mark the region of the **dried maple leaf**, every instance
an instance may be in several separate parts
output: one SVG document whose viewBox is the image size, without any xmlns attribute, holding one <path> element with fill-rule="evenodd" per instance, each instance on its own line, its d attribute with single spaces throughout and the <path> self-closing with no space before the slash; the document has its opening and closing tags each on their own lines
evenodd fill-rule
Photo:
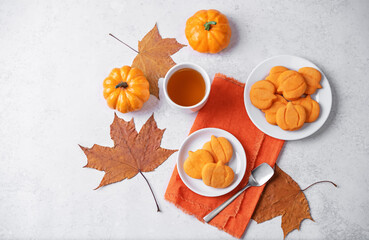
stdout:
<svg viewBox="0 0 369 240">
<path fill-rule="evenodd" d="M 158 78 L 165 77 L 167 71 L 176 64 L 170 56 L 175 53 L 181 49 L 182 47 L 187 46 L 177 42 L 175 38 L 162 38 L 158 31 L 157 25 L 155 24 L 154 28 L 144 36 L 144 37 L 138 44 L 138 54 L 133 61 L 132 67 L 136 67 L 142 70 L 148 80 L 150 84 L 150 93 L 158 98 L 159 98 Z"/>
<path fill-rule="evenodd" d="M 330 183 L 337 187 L 337 185 L 330 181 L 320 181 L 312 184 L 305 189 L 301 190 L 298 184 L 287 174 L 276 165 L 275 168 L 275 173 L 264 189 L 252 217 L 257 223 L 261 223 L 281 215 L 282 217 L 282 222 L 281 226 L 283 230 L 285 239 L 286 235 L 295 229 L 299 230 L 301 222 L 305 219 L 313 220 L 310 214 L 310 210 L 308 202 L 303 192 L 315 184 L 326 182 Z"/>
<path fill-rule="evenodd" d="M 276 165 L 275 170 L 275 174 L 266 186 L 255 210 L 252 217 L 258 224 L 280 215 L 282 216 L 282 222 L 281 226 L 284 233 L 284 239 L 288 233 L 295 229 L 299 229 L 302 220 L 307 219 L 314 221 L 311 216 L 308 202 L 303 192 L 295 181 L 287 174 Z"/>
<path fill-rule="evenodd" d="M 152 190 L 150 185 L 142 172 L 148 172 L 152 171 L 160 165 L 172 154 L 178 150 L 170 150 L 162 148 L 160 146 L 163 134 L 166 129 L 158 129 L 153 114 L 142 127 L 139 133 L 137 133 L 133 119 L 128 122 L 118 118 L 116 114 L 110 128 L 111 139 L 115 142 L 113 147 L 106 147 L 94 144 L 92 148 L 81 147 L 87 157 L 88 162 L 85 167 L 92 168 L 106 172 L 100 184 L 96 189 L 109 184 L 132 178 L 139 173 L 144 177 L 149 186 L 152 193 Z M 156 203 L 159 212 L 160 211 L 157 202 Z M 156 201 L 155 197 L 153 193 L 155 201 Z"/>
</svg>

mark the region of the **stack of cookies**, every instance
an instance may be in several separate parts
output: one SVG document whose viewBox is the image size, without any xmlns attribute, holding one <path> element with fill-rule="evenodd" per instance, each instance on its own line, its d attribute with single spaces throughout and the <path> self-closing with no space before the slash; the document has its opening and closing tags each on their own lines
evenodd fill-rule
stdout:
<svg viewBox="0 0 369 240">
<path fill-rule="evenodd" d="M 310 67 L 305 67 L 301 68 L 297 71 L 291 70 L 282 66 L 275 66 L 270 71 L 266 79 L 256 82 L 251 88 L 250 95 L 250 99 L 253 105 L 264 112 L 267 122 L 274 125 L 277 125 L 284 130 L 292 131 L 300 129 L 306 121 L 308 123 L 314 122 L 318 118 L 320 111 L 320 107 L 318 103 L 310 97 L 315 93 L 317 89 L 323 88 L 320 84 L 321 78 L 321 74 L 317 69 Z"/>
<path fill-rule="evenodd" d="M 193 178 L 202 179 L 205 184 L 212 187 L 217 188 L 225 188 L 229 186 L 233 181 L 234 177 L 234 173 L 231 167 L 225 165 L 231 160 L 233 153 L 233 149 L 231 144 L 226 138 L 222 137 L 216 137 L 212 135 L 210 140 L 204 144 L 202 149 L 198 149 L 196 152 L 189 151 L 189 157 L 185 161 L 183 165 L 184 170 L 187 175 Z"/>
</svg>

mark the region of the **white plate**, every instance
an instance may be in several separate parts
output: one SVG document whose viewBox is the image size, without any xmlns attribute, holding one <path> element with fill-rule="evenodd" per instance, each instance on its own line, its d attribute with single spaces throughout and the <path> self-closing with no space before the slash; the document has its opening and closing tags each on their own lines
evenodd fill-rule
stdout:
<svg viewBox="0 0 369 240">
<path fill-rule="evenodd" d="M 310 136 L 320 128 L 327 119 L 331 110 L 332 102 L 332 95 L 330 86 L 328 80 L 322 71 L 313 63 L 305 59 L 299 57 L 287 55 L 280 55 L 265 60 L 256 66 L 250 74 L 247 80 L 244 92 L 244 101 L 247 113 L 254 124 L 257 127 L 266 134 L 275 138 L 286 140 L 298 140 Z M 265 118 L 265 114 L 254 106 L 251 103 L 249 95 L 251 87 L 255 82 L 265 79 L 268 76 L 270 69 L 275 66 L 283 66 L 296 71 L 300 68 L 305 67 L 312 67 L 318 69 L 322 75 L 321 83 L 322 88 L 317 90 L 311 97 L 318 102 L 320 106 L 320 114 L 317 120 L 312 123 L 306 123 L 299 130 L 293 131 L 287 131 L 283 130 L 277 126 L 268 123 Z"/>
<path fill-rule="evenodd" d="M 246 169 L 247 162 L 246 159 L 246 155 L 241 143 L 238 140 L 238 139 L 228 132 L 221 129 L 215 128 L 206 128 L 197 131 L 188 136 L 182 144 L 179 151 L 177 162 L 177 168 L 180 176 L 185 185 L 194 192 L 200 195 L 204 196 L 213 197 L 220 196 L 226 194 L 234 189 L 240 182 L 244 176 Z M 195 151 L 202 148 L 202 147 L 206 142 L 210 141 L 212 135 L 219 137 L 225 137 L 231 144 L 233 148 L 233 155 L 231 159 L 227 165 L 232 168 L 235 174 L 234 179 L 231 185 L 226 188 L 221 188 L 221 189 L 210 187 L 204 184 L 201 179 L 195 179 L 190 177 L 184 172 L 183 165 L 185 161 L 188 156 L 188 151 Z"/>
</svg>

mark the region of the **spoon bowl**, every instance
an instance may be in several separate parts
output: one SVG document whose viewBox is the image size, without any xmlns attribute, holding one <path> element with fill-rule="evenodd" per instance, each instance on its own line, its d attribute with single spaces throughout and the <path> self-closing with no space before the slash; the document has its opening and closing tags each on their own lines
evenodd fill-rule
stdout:
<svg viewBox="0 0 369 240">
<path fill-rule="evenodd" d="M 252 186 L 256 186 L 256 187 L 264 185 L 269 179 L 273 176 L 274 172 L 273 168 L 269 167 L 271 166 L 266 163 L 263 163 L 254 169 L 250 175 L 248 185 Z"/>
</svg>

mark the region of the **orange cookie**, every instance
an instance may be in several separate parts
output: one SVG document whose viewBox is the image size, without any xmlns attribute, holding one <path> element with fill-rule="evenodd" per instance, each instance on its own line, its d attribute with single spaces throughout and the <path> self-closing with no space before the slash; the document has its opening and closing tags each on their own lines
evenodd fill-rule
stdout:
<svg viewBox="0 0 369 240">
<path fill-rule="evenodd" d="M 232 182 L 234 178 L 234 174 L 233 170 L 229 166 L 223 165 L 222 161 L 217 163 L 209 163 L 204 166 L 202 170 L 202 179 L 205 184 L 212 187 L 219 188 L 224 188 L 229 186 Z"/>
<path fill-rule="evenodd" d="M 250 99 L 253 105 L 256 107 L 260 109 L 265 109 L 269 108 L 272 104 L 275 99 L 276 101 L 275 90 L 274 84 L 267 80 L 262 80 L 253 84 L 250 91 Z"/>
<path fill-rule="evenodd" d="M 279 86 L 277 92 L 282 93 L 284 97 L 288 100 L 296 100 L 304 94 L 307 87 L 305 80 L 302 75 L 297 72 L 292 70 L 288 70 L 280 74 L 278 81 Z"/>
<path fill-rule="evenodd" d="M 268 76 L 267 75 L 266 80 L 268 80 L 272 82 L 276 88 L 277 90 L 279 85 L 277 80 L 281 73 L 282 73 L 288 70 L 288 68 L 281 66 L 276 66 L 272 68 L 271 69 Z"/>
<path fill-rule="evenodd" d="M 287 102 L 289 103 L 285 106 L 279 108 L 276 114 L 276 121 L 278 126 L 284 130 L 294 131 L 302 127 L 306 119 L 306 112 L 303 106 L 297 104 L 295 105 L 291 103 L 293 102 Z"/>
<path fill-rule="evenodd" d="M 321 74 L 317 69 L 310 67 L 303 67 L 305 68 L 301 68 L 297 71 L 303 76 L 305 80 L 307 85 L 307 90 L 306 88 L 305 94 L 309 94 L 308 95 L 312 94 L 318 89 L 322 88 L 322 86 L 320 84 L 321 78 Z"/>
<path fill-rule="evenodd" d="M 262 110 L 265 114 L 266 119 L 268 123 L 275 125 L 277 125 L 276 120 L 276 113 L 279 108 L 287 105 L 287 101 L 280 95 L 277 95 L 277 100 L 273 102 L 272 106 L 269 108 L 265 110 Z"/>
<path fill-rule="evenodd" d="M 314 122 L 318 117 L 320 112 L 320 108 L 319 103 L 312 99 L 310 95 L 306 96 L 308 97 L 297 99 L 299 100 L 292 101 L 293 104 L 298 104 L 304 107 L 306 111 L 306 118 L 305 122 Z"/>
<path fill-rule="evenodd" d="M 183 165 L 184 170 L 188 176 L 193 177 L 191 178 L 201 179 L 202 177 L 202 170 L 205 165 L 209 163 L 213 163 L 214 161 L 212 156 L 208 151 L 201 149 L 194 152 L 190 151 L 189 152 L 189 156 L 185 161 Z"/>
<path fill-rule="evenodd" d="M 206 150 L 211 153 L 215 162 L 221 162 L 224 164 L 229 162 L 233 154 L 233 150 L 232 146 L 226 138 L 222 137 L 218 137 L 218 138 L 213 135 L 212 134 L 211 139 L 211 140 L 203 145 L 203 149 Z"/>
</svg>

